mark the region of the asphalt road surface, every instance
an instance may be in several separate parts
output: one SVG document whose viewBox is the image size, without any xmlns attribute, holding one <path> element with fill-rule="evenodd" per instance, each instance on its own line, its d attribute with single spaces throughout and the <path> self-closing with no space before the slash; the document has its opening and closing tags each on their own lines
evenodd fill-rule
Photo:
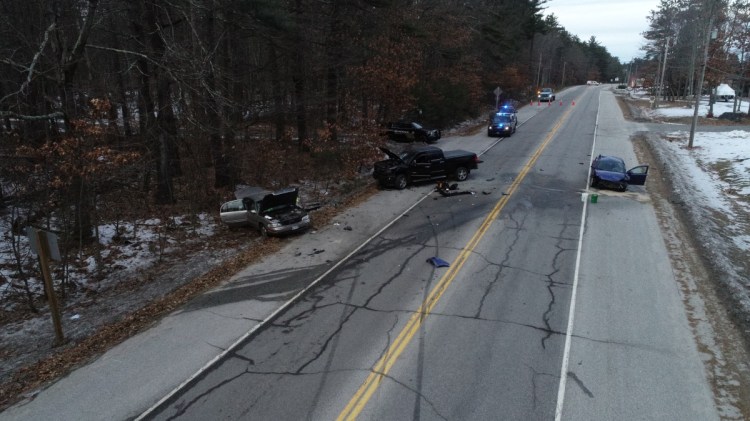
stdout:
<svg viewBox="0 0 750 421">
<path fill-rule="evenodd" d="M 646 187 L 633 187 L 627 193 L 587 190 L 588 166 L 593 153 L 617 154 L 633 167 L 637 164 L 628 138 L 634 123 L 625 123 L 611 93 L 596 87 L 577 87 L 558 94 L 558 103 L 525 106 L 519 114 L 518 133 L 503 140 L 486 138 L 486 134 L 441 140 L 438 147 L 485 150 L 482 163 L 459 188 L 474 193 L 447 197 L 417 194 L 433 186 L 413 186 L 415 206 L 329 274 L 281 314 L 143 417 L 147 419 L 310 420 L 353 419 L 405 420 L 601 420 L 610 419 L 709 420 L 719 418 L 685 314 Z M 440 268 L 428 261 L 435 256 L 450 264 Z M 596 204 L 587 194 L 598 193 Z M 297 270 L 289 277 L 305 276 Z"/>
</svg>

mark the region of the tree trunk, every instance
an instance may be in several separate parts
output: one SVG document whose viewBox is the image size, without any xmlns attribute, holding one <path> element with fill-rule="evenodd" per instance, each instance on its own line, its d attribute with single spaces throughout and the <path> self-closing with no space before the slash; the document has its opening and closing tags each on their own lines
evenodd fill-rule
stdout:
<svg viewBox="0 0 750 421">
<path fill-rule="evenodd" d="M 328 39 L 326 43 L 327 71 L 326 69 L 326 118 L 332 141 L 337 141 L 338 109 L 338 77 L 341 58 L 341 38 L 343 35 L 340 31 L 340 22 L 339 12 L 340 8 L 338 0 L 332 0 L 331 7 L 331 19 Z"/>
<path fill-rule="evenodd" d="M 156 163 L 157 167 L 157 177 L 156 204 L 170 204 L 175 202 L 173 187 L 173 177 L 180 174 L 176 171 L 179 167 L 175 142 L 176 134 L 176 120 L 172 108 L 170 81 L 163 72 L 159 72 L 157 79 L 157 101 L 160 107 L 156 118 L 157 133 L 158 131 L 159 158 Z"/>
<path fill-rule="evenodd" d="M 180 175 L 179 162 L 176 145 L 177 128 L 171 95 L 171 80 L 164 70 L 151 65 L 151 71 L 148 86 L 156 86 L 156 102 L 158 106 L 156 113 L 155 130 L 148 133 L 153 139 L 158 152 L 153 162 L 156 168 L 157 180 L 155 199 L 157 204 L 168 204 L 174 202 L 173 177 Z M 150 34 L 149 40 L 150 56 L 163 60 L 166 48 L 161 31 L 162 26 L 159 22 L 158 14 L 165 6 L 156 0 L 146 0 L 143 10 L 143 18 L 146 23 L 146 33 Z"/>
<path fill-rule="evenodd" d="M 211 89 L 204 91 L 204 108 L 208 125 L 210 141 L 211 157 L 214 170 L 214 184 L 215 188 L 228 187 L 231 183 L 231 178 L 225 142 L 223 126 L 224 119 L 222 115 L 224 98 L 222 98 L 221 69 L 217 72 L 215 66 L 210 66 L 207 71 L 205 83 Z M 218 40 L 217 34 L 223 33 L 220 22 L 224 21 L 219 10 L 209 5 L 210 9 L 206 11 L 206 33 L 207 37 L 206 44 L 210 50 L 217 51 L 216 61 L 225 64 L 221 58 L 226 51 L 225 36 Z M 225 47 L 224 49 L 216 48 L 217 43 Z"/>
<path fill-rule="evenodd" d="M 56 40 L 62 44 L 57 46 L 60 52 L 61 68 L 58 83 L 59 95 L 62 99 L 65 129 L 64 135 L 68 137 L 76 137 L 80 143 L 75 129 L 70 123 L 71 118 L 81 118 L 80 103 L 84 101 L 83 95 L 77 95 L 74 83 L 76 73 L 78 69 L 78 65 L 83 58 L 83 54 L 94 23 L 97 19 L 98 0 L 88 0 L 83 24 L 78 33 L 75 42 L 69 52 L 64 44 L 65 35 L 61 30 Z M 76 175 L 72 181 L 70 198 L 74 198 L 73 204 L 75 215 L 73 229 L 79 239 L 80 244 L 88 243 L 93 235 L 93 230 L 91 214 L 92 210 L 88 183 L 84 180 L 82 175 Z M 62 5 L 56 1 L 53 6 L 57 11 Z"/>
<path fill-rule="evenodd" d="M 271 74 L 271 85 L 274 107 L 275 138 L 277 141 L 282 139 L 285 131 L 284 95 L 281 82 L 281 70 L 279 66 L 278 59 L 277 47 L 272 40 L 269 44 L 269 63 Z"/>
<path fill-rule="evenodd" d="M 307 109 L 306 101 L 305 66 L 304 52 L 307 47 L 304 43 L 303 30 L 303 19 L 302 0 L 296 0 L 295 5 L 295 21 L 294 46 L 293 81 L 295 100 L 295 109 L 298 139 L 298 145 L 302 150 L 304 147 L 304 143 L 308 136 L 307 131 L 306 109 Z"/>
</svg>

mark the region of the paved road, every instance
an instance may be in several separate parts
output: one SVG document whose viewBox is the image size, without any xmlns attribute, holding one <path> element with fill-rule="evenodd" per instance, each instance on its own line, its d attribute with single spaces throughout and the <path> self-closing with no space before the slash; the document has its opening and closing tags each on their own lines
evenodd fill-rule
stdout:
<svg viewBox="0 0 750 421">
<path fill-rule="evenodd" d="M 251 338 L 152 415 L 154 419 L 205 419 L 217 415 L 229 419 L 327 419 L 357 417 L 365 419 L 555 419 L 718 419 L 672 275 L 667 257 L 645 189 L 619 195 L 604 192 L 596 205 L 581 201 L 591 153 L 615 153 L 635 164 L 626 128 L 610 94 L 579 88 L 566 94 L 576 100 L 538 110 L 516 135 L 497 144 L 483 156 L 485 163 L 462 188 L 476 191 L 476 195 L 428 198 L 417 205 L 255 337 Z M 437 255 L 453 265 L 449 268 L 435 268 L 425 260 Z M 457 141 L 453 144 L 487 141 L 482 135 Z M 576 311 L 570 312 L 573 294 L 578 295 Z M 580 229 L 586 208 L 585 230 Z"/>
<path fill-rule="evenodd" d="M 601 192 L 597 204 L 581 201 L 592 153 L 616 153 L 635 165 L 628 134 L 642 128 L 624 124 L 610 92 L 591 87 L 579 87 L 560 93 L 559 103 L 525 106 L 518 114 L 522 124 L 515 136 L 500 141 L 480 135 L 440 140 L 443 147 L 484 151 L 484 164 L 460 187 L 476 193 L 446 198 L 431 193 L 431 185 L 378 193 L 371 203 L 355 207 L 339 218 L 339 224 L 292 241 L 281 253 L 243 271 L 231 283 L 196 300 L 149 331 L 135 337 L 40 393 L 36 399 L 0 414 L 0 419 L 126 419 L 139 415 L 215 356 L 222 355 L 144 419 L 332 419 L 358 416 L 363 419 L 705 419 L 718 419 L 675 285 L 646 188 L 623 194 Z M 275 310 L 312 281 L 317 283 L 286 308 Z M 437 268 L 426 261 L 435 255 L 451 263 L 450 268 Z"/>
</svg>

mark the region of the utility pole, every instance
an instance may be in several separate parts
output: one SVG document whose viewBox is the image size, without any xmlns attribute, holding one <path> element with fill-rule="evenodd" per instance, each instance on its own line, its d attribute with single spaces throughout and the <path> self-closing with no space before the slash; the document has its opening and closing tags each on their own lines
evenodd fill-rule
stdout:
<svg viewBox="0 0 750 421">
<path fill-rule="evenodd" d="M 667 37 L 664 49 L 663 65 L 662 63 L 660 81 L 658 91 L 654 103 L 654 108 L 658 108 L 658 103 L 662 95 L 664 82 L 665 73 L 670 37 Z"/>
<path fill-rule="evenodd" d="M 541 83 L 541 77 L 542 57 L 542 53 L 540 53 L 540 57 L 539 62 L 537 75 L 536 82 L 536 88 L 534 89 L 538 88 Z"/>
<path fill-rule="evenodd" d="M 626 86 L 630 87 L 631 78 L 632 72 L 631 74 L 633 62 L 632 59 L 629 63 L 627 73 L 625 78 L 625 82 Z"/>
<path fill-rule="evenodd" d="M 560 87 L 561 89 L 565 87 L 564 81 L 565 75 L 565 71 L 567 62 L 564 61 L 563 64 L 562 76 L 561 81 L 561 85 Z"/>
</svg>

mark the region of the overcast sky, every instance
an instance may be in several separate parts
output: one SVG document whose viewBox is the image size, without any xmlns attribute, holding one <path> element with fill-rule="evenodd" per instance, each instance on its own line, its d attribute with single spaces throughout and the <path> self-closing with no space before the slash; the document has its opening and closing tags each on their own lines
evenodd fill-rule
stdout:
<svg viewBox="0 0 750 421">
<path fill-rule="evenodd" d="M 620 62 L 625 63 L 636 57 L 642 57 L 643 53 L 640 49 L 645 42 L 641 34 L 648 29 L 650 12 L 659 8 L 660 0 L 549 0 L 545 5 L 544 16 L 554 14 L 557 18 L 560 25 L 571 34 L 576 35 L 583 41 L 587 41 L 594 35 L 599 44 L 605 47 L 611 55 L 619 58 Z"/>
</svg>

